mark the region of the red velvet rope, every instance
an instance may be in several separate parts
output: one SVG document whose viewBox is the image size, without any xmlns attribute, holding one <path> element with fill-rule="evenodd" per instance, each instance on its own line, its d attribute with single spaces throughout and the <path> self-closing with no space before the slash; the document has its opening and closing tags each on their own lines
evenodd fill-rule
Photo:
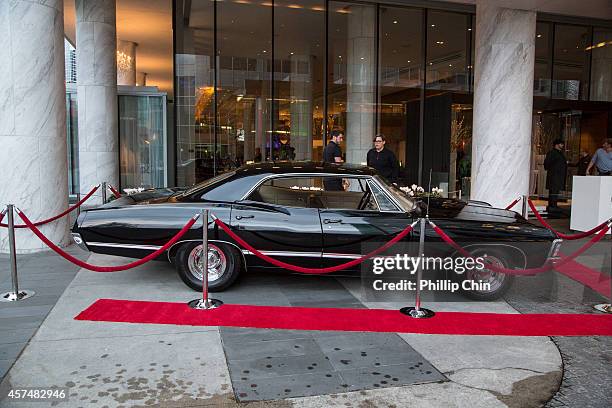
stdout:
<svg viewBox="0 0 612 408">
<path fill-rule="evenodd" d="M 518 198 L 516 199 L 504 209 L 509 210 L 515 206 L 520 200 L 520 198 Z"/>
<path fill-rule="evenodd" d="M 116 190 L 113 186 L 109 184 L 108 186 L 111 191 L 116 198 L 120 198 L 122 196 L 120 192 Z"/>
<path fill-rule="evenodd" d="M 65 252 L 46 237 L 38 229 L 26 216 L 23 212 L 18 211 L 18 214 L 22 219 L 28 228 L 29 227 L 36 236 L 58 254 L 67 260 L 83 268 L 96 272 L 115 272 L 127 270 L 143 264 L 155 258 L 167 250 L 183 236 L 194 224 L 198 218 L 199 214 L 196 215 L 189 220 L 182 229 L 163 246 L 154 252 L 141 259 L 127 264 L 115 266 L 98 266 L 90 264 L 80 260 Z"/>
<path fill-rule="evenodd" d="M 384 245 L 359 258 L 336 266 L 323 268 L 307 268 L 294 265 L 283 262 L 270 257 L 257 250 L 237 235 L 225 224 L 217 218 L 214 219 L 215 223 L 227 233 L 231 237 L 242 246 L 258 257 L 274 265 L 297 272 L 309 274 L 324 274 L 339 271 L 359 264 L 368 259 L 373 257 L 389 248 L 402 239 L 412 231 L 414 224 L 408 226 Z"/>
<path fill-rule="evenodd" d="M 574 240 L 584 238 L 589 236 L 595 233 L 605 227 L 611 220 L 608 220 L 588 231 L 576 234 L 570 235 L 565 234 L 557 231 L 545 220 L 537 210 L 535 206 L 531 200 L 528 200 L 528 203 L 531 209 L 535 216 L 542 225 L 554 233 L 559 237 L 566 240 Z"/>
<path fill-rule="evenodd" d="M 34 226 L 38 226 L 46 224 L 61 218 L 72 211 L 80 206 L 91 197 L 94 193 L 99 187 L 99 185 L 94 187 L 91 191 L 78 202 L 63 212 L 53 217 L 40 221 L 33 223 Z M 21 225 L 14 225 L 15 228 L 27 228 L 27 225 L 19 224 Z M 0 227 L 8 227 L 8 225 L 0 223 Z M 4 216 L 0 216 L 0 220 L 1 222 Z"/>
<path fill-rule="evenodd" d="M 498 267 L 487 262 L 486 265 L 487 270 L 506 274 L 519 275 L 532 275 L 548 271 L 560 267 L 573 260 L 579 256 L 603 238 L 610 227 L 606 225 L 601 231 L 583 246 L 569 256 L 563 258 L 557 262 L 548 262 L 541 267 L 537 268 L 520 269 L 522 270 Z M 472 254 L 462 247 L 451 238 L 441 229 L 437 226 L 432 224 L 434 230 L 442 239 L 444 241 L 454 248 L 465 257 L 473 258 Z"/>
</svg>

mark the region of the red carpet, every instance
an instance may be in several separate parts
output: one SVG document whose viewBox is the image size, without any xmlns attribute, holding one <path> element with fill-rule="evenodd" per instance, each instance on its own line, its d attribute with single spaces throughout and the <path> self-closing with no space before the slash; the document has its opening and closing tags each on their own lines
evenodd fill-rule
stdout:
<svg viewBox="0 0 612 408">
<path fill-rule="evenodd" d="M 608 276 L 600 272 L 575 261 L 571 261 L 566 264 L 556 269 L 559 272 L 568 277 L 589 287 L 603 296 L 607 299 L 612 299 L 612 279 Z"/>
<path fill-rule="evenodd" d="M 453 312 L 439 312 L 431 319 L 414 319 L 402 314 L 398 310 L 319 308 L 267 306 L 235 305 L 228 304 L 214 310 L 204 311 L 190 309 L 185 303 L 177 303 L 100 299 L 76 317 L 77 320 L 200 326 L 220 326 L 279 329 L 336 331 L 387 332 L 436 334 L 471 335 L 548 336 L 589 336 L 593 335 L 612 336 L 612 315 L 590 314 L 508 314 Z"/>
</svg>

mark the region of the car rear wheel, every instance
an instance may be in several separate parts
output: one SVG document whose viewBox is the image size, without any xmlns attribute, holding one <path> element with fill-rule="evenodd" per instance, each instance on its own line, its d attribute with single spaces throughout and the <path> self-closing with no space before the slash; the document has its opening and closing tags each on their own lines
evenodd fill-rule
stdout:
<svg viewBox="0 0 612 408">
<path fill-rule="evenodd" d="M 470 270 L 466 272 L 463 277 L 463 281 L 474 282 L 479 284 L 477 289 L 465 289 L 462 284 L 462 293 L 467 297 L 474 300 L 487 301 L 497 300 L 503 296 L 511 286 L 514 279 L 512 275 L 491 271 L 485 268 L 481 270 Z M 486 262 L 490 263 L 495 266 L 505 268 L 511 268 L 513 264 L 511 258 L 508 253 L 499 248 L 493 247 L 486 248 L 482 247 L 470 251 L 474 257 L 486 257 Z"/>
<path fill-rule="evenodd" d="M 216 292 L 223 291 L 234 283 L 240 273 L 242 266 L 240 255 L 237 249 L 229 245 L 220 243 L 214 243 L 210 242 L 208 246 L 208 286 L 210 292 Z M 176 257 L 176 266 L 178 274 L 185 284 L 197 291 L 202 291 L 202 284 L 203 276 L 201 264 L 201 257 L 203 253 L 201 242 L 189 242 L 184 244 L 178 249 Z"/>
</svg>

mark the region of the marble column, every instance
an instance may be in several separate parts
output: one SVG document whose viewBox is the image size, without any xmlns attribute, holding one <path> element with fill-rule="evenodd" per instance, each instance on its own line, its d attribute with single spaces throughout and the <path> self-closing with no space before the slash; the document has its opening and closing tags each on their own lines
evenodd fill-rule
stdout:
<svg viewBox="0 0 612 408">
<path fill-rule="evenodd" d="M 8 202 L 16 205 L 32 220 L 40 220 L 59 213 L 68 207 L 68 180 L 66 130 L 65 126 L 66 114 L 64 71 L 64 43 L 63 4 L 61 0 L 46 2 L 47 4 L 23 0 L 0 1 L 0 196 L 2 209 Z M 66 217 L 41 227 L 42 232 L 54 242 L 64 246 L 69 243 L 69 220 Z M 16 245 L 19 253 L 39 252 L 48 248 L 28 230 L 20 229 L 16 231 Z M 0 227 L 0 253 L 8 252 L 7 230 Z M 21 220 L 15 213 L 15 222 L 21 224 Z"/>
<path fill-rule="evenodd" d="M 116 53 L 116 7 L 115 0 L 76 0 L 77 85 L 78 105 L 79 165 L 79 188 L 82 193 L 89 191 L 92 187 L 104 181 L 117 186 L 119 181 L 118 120 Z M 97 195 L 90 200 L 90 204 L 100 204 L 101 196 Z"/>
<path fill-rule="evenodd" d="M 347 122 L 345 131 L 346 149 L 346 162 L 351 163 L 361 163 L 366 162 L 367 151 L 372 147 L 375 133 L 374 124 L 375 107 L 376 42 L 375 23 L 376 15 L 375 8 L 370 6 L 352 5 L 348 14 L 347 51 Z"/>
<path fill-rule="evenodd" d="M 312 61 L 310 55 L 291 55 L 290 96 L 292 100 L 290 104 L 291 126 L 291 144 L 295 149 L 295 160 L 312 160 L 312 91 L 313 87 L 312 78 Z M 304 66 L 308 67 L 308 73 L 300 73 L 299 66 Z"/>
<path fill-rule="evenodd" d="M 492 2 L 478 0 L 476 10 L 475 77 L 471 183 L 472 181 L 471 199 L 487 201 L 496 207 L 504 207 L 518 196 L 528 194 L 529 188 L 534 70 L 536 12 L 497 7 Z"/>
<path fill-rule="evenodd" d="M 137 79 L 136 68 L 136 49 L 137 43 L 129 41 L 117 40 L 117 85 L 136 86 L 137 84 L 136 77 Z"/>
</svg>

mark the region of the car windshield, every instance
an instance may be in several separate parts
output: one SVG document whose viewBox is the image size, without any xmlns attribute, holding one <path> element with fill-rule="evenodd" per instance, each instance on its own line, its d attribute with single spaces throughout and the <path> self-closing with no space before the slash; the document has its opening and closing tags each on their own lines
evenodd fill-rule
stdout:
<svg viewBox="0 0 612 408">
<path fill-rule="evenodd" d="M 200 183 L 196 184 L 182 193 L 183 196 L 187 196 L 192 194 L 196 192 L 223 181 L 235 175 L 236 173 L 234 170 L 229 172 L 223 173 L 217 176 L 204 181 Z"/>
<path fill-rule="evenodd" d="M 417 209 L 417 205 L 416 200 L 408 196 L 401 190 L 399 188 L 382 177 L 375 175 L 374 177 L 380 184 L 384 186 L 387 190 L 401 206 L 403 210 L 409 213 Z"/>
</svg>

